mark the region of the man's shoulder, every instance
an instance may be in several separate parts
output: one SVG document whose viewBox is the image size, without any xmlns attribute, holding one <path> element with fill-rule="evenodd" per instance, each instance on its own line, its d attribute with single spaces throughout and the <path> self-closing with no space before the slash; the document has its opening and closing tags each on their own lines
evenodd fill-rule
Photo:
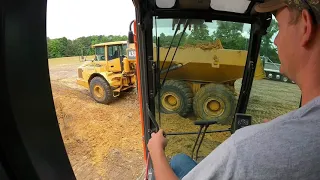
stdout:
<svg viewBox="0 0 320 180">
<path fill-rule="evenodd" d="M 313 141 L 317 141 L 316 138 L 320 138 L 318 131 L 320 127 L 320 97 L 316 98 L 300 108 L 296 110 L 283 115 L 276 118 L 267 123 L 263 123 L 246 127 L 238 130 L 231 136 L 230 140 L 236 149 L 241 149 L 244 151 L 252 149 L 259 150 L 263 151 L 264 148 L 268 149 L 272 146 L 278 147 L 278 151 L 284 150 L 291 146 L 299 146 L 304 144 L 300 142 L 311 143 Z"/>
<path fill-rule="evenodd" d="M 296 111 L 292 111 L 292 112 L 280 116 L 266 123 L 256 124 L 242 128 L 238 130 L 231 136 L 235 144 L 240 143 L 241 143 L 244 141 L 249 143 L 251 142 L 247 140 L 250 139 L 255 139 L 260 136 L 263 137 L 270 133 L 273 133 L 273 131 L 277 131 L 278 129 L 281 125 L 282 124 L 287 121 L 290 120 L 297 118 L 295 115 L 296 113 Z"/>
</svg>

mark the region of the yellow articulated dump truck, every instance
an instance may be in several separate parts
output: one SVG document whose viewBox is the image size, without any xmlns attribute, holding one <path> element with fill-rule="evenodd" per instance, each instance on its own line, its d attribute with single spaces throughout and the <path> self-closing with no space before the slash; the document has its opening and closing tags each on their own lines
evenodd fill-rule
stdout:
<svg viewBox="0 0 320 180">
<path fill-rule="evenodd" d="M 77 84 L 78 84 L 89 89 L 92 96 L 95 101 L 105 104 L 109 104 L 115 97 L 119 96 L 121 92 L 136 87 L 136 76 L 135 74 L 136 62 L 134 44 L 130 44 L 125 41 L 120 41 L 116 42 L 110 42 L 92 45 L 95 50 L 95 56 L 94 60 L 88 60 L 78 68 L 78 73 Z"/>
<path fill-rule="evenodd" d="M 156 97 L 156 102 L 160 101 L 160 112 L 165 113 L 177 113 L 184 117 L 193 111 L 196 116 L 202 120 L 215 120 L 222 124 L 230 124 L 236 105 L 236 94 L 234 85 L 235 81 L 242 78 L 244 70 L 247 55 L 247 51 L 237 50 L 223 49 L 221 42 L 219 40 L 210 44 L 200 44 L 192 46 L 179 47 L 174 57 L 175 47 L 172 47 L 171 51 L 167 54 L 168 48 L 164 48 L 154 49 L 154 57 L 158 56 L 161 68 L 160 73 L 160 97 Z M 256 68 L 255 75 L 255 79 L 261 79 L 265 77 L 262 62 L 259 58 Z M 156 54 L 158 50 L 159 55 Z M 173 56 L 173 61 L 171 61 Z M 165 62 L 166 55 L 167 57 Z"/>
</svg>

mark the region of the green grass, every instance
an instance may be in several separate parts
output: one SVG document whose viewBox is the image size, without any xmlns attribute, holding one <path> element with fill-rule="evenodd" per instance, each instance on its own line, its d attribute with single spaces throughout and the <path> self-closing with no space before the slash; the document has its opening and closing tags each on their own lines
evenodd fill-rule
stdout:
<svg viewBox="0 0 320 180">
<path fill-rule="evenodd" d="M 266 80 L 258 80 L 254 82 L 252 88 L 248 106 L 247 110 L 247 114 L 252 115 L 254 123 L 258 123 L 262 122 L 262 120 L 266 119 L 271 120 L 279 116 L 287 113 L 300 107 L 299 106 L 301 94 L 300 90 L 296 84 L 285 83 L 281 82 Z M 236 85 L 236 89 L 239 91 L 241 83 L 237 81 Z"/>
<path fill-rule="evenodd" d="M 80 64 L 84 63 L 80 61 L 80 57 L 78 56 L 73 56 L 75 57 L 70 57 L 54 58 L 48 59 L 49 65 L 51 67 L 53 67 L 61 65 L 71 65 Z M 92 59 L 95 57 L 93 56 L 87 56 L 86 59 Z"/>
</svg>

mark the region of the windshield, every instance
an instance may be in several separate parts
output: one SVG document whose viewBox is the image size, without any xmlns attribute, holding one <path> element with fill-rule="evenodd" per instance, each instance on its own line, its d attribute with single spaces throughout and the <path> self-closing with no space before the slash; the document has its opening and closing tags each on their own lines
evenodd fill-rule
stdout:
<svg viewBox="0 0 320 180">
<path fill-rule="evenodd" d="M 179 153 L 184 153 L 199 161 L 208 155 L 214 149 L 231 135 L 228 131 L 234 116 L 242 84 L 242 79 L 248 51 L 251 25 L 242 23 L 219 21 L 206 22 L 202 20 L 154 19 L 153 33 L 154 53 L 154 59 L 157 65 L 157 71 L 156 84 L 157 94 L 154 99 L 155 103 L 156 120 L 162 129 L 167 133 L 167 137 L 170 142 L 165 150 L 169 159 Z M 265 119 L 270 120 L 298 108 L 301 95 L 299 88 L 289 79 L 280 73 L 281 64 L 278 58 L 277 50 L 273 42 L 277 32 L 277 23 L 273 20 L 266 36 L 263 37 L 255 71 L 253 84 L 246 113 L 252 116 L 252 124 L 262 123 Z M 200 121 L 210 121 L 212 120 L 218 123 L 210 125 L 203 140 L 197 135 L 202 126 L 196 125 Z"/>
<path fill-rule="evenodd" d="M 205 22 L 204 20 L 159 19 L 155 18 L 153 31 L 154 53 L 154 58 L 158 68 L 157 81 L 156 85 L 157 89 L 157 95 L 154 100 L 156 104 L 156 119 L 161 127 L 168 134 L 167 138 L 171 141 L 166 149 L 166 153 L 169 158 L 178 153 L 185 153 L 191 156 L 195 157 L 197 148 L 194 146 L 200 126 L 193 124 L 196 122 L 214 120 L 219 123 L 212 125 L 206 130 L 212 133 L 206 135 L 203 141 L 197 157 L 198 160 L 206 156 L 218 145 L 230 136 L 230 132 L 226 132 L 230 128 L 230 124 L 233 118 L 237 104 L 240 83 L 243 73 L 246 60 L 250 30 L 250 24 L 220 21 Z M 264 74 L 261 60 L 259 59 L 255 76 L 256 79 L 262 79 Z M 223 132 L 214 132 L 218 130 Z"/>
<path fill-rule="evenodd" d="M 96 47 L 96 55 L 103 55 L 104 57 L 105 53 L 105 49 L 103 45 L 102 47 Z"/>
<path fill-rule="evenodd" d="M 101 47 L 95 47 L 96 55 L 96 60 L 99 61 L 104 61 L 105 59 L 105 47 L 103 46 L 99 46 Z"/>
</svg>

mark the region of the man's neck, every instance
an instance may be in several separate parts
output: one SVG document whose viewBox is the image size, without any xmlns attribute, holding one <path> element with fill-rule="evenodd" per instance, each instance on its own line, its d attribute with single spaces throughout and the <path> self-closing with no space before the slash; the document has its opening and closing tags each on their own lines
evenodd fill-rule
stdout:
<svg viewBox="0 0 320 180">
<path fill-rule="evenodd" d="M 307 103 L 311 101 L 317 97 L 320 96 L 320 87 L 318 87 L 315 89 L 305 88 L 310 90 L 306 91 L 302 90 L 304 89 L 301 90 L 302 94 L 302 102 L 301 104 L 302 106 L 307 104 Z"/>
<path fill-rule="evenodd" d="M 302 94 L 302 106 L 306 104 L 315 98 L 319 96 L 320 96 L 320 51 L 314 53 L 312 53 L 309 60 L 304 62 L 309 62 L 305 66 L 299 73 L 298 78 L 299 83 L 298 84 L 301 90 Z"/>
</svg>

